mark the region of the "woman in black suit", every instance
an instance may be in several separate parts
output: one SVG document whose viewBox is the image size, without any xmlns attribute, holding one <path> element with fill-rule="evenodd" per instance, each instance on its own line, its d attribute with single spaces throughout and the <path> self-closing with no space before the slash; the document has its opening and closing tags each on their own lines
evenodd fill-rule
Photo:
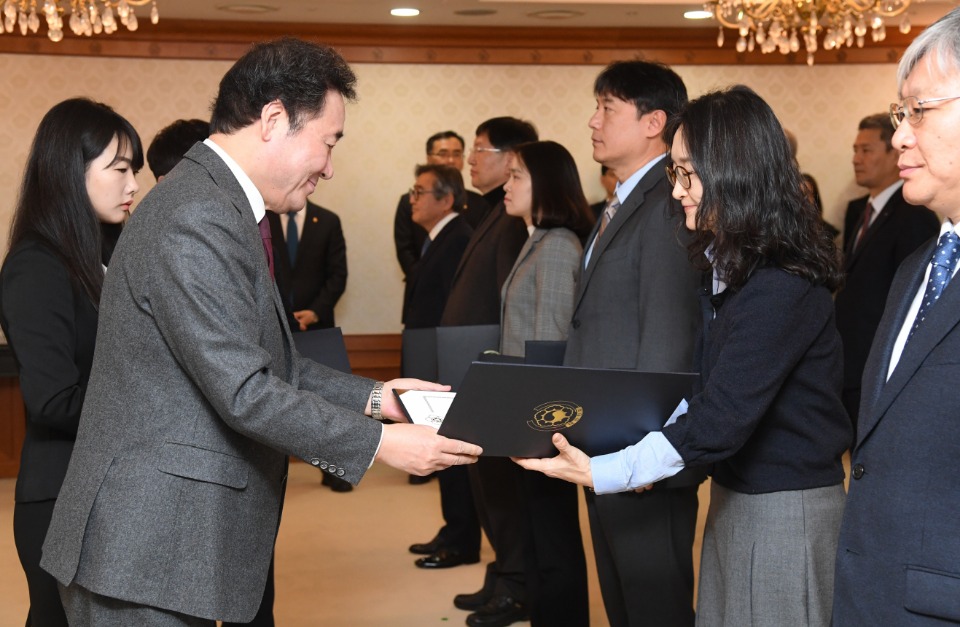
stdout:
<svg viewBox="0 0 960 627">
<path fill-rule="evenodd" d="M 0 270 L 0 324 L 17 361 L 26 417 L 26 433 L 15 492 L 14 529 L 16 548 L 29 585 L 30 607 L 25 625 L 34 627 L 67 626 L 55 579 L 39 568 L 41 548 L 72 451 L 92 363 L 97 329 L 99 300 L 105 269 L 138 188 L 134 175 L 144 165 L 140 139 L 132 125 L 106 105 L 83 99 L 71 99 L 54 106 L 40 122 L 27 163 L 10 235 L 10 250 Z"/>
<path fill-rule="evenodd" d="M 713 479 L 701 561 L 697 614 L 698 625 L 830 625 L 834 562 L 844 499 L 842 456 L 851 438 L 851 426 L 841 402 L 842 354 L 831 295 L 842 277 L 837 253 L 815 207 L 806 196 L 802 177 L 791 157 L 781 125 L 768 105 L 749 88 L 739 86 L 692 101 L 673 123 L 672 166 L 667 166 L 674 197 L 682 202 L 687 227 L 696 233 L 690 249 L 693 260 L 714 272 L 713 289 L 701 293 L 704 325 L 695 355 L 701 379 L 685 413 L 672 423 L 620 452 L 589 458 L 559 435 L 553 437 L 561 454 L 554 459 L 521 461 L 522 465 L 593 487 L 599 493 L 641 489 L 688 466 L 711 465 Z"/>
</svg>

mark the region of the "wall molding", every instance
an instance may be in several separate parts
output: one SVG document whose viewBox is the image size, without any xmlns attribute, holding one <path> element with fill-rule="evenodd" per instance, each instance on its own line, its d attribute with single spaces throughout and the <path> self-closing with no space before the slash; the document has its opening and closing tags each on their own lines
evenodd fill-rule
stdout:
<svg viewBox="0 0 960 627">
<path fill-rule="evenodd" d="M 659 61 L 672 65 L 801 65 L 806 63 L 805 52 L 788 55 L 735 52 L 736 33 L 727 29 L 724 49 L 716 48 L 717 28 L 505 28 L 477 27 L 275 23 L 177 20 L 169 19 L 155 25 L 145 24 L 134 34 L 119 31 L 109 36 L 77 37 L 67 32 L 60 43 L 50 42 L 44 34 L 30 35 L 8 34 L 0 37 L 0 53 L 196 60 L 237 60 L 252 43 L 291 35 L 335 46 L 350 63 L 462 64 L 499 65 L 605 65 L 614 60 L 634 58 Z M 816 65 L 833 64 L 895 63 L 920 29 L 906 36 L 893 29 L 883 44 L 816 52 Z"/>
</svg>

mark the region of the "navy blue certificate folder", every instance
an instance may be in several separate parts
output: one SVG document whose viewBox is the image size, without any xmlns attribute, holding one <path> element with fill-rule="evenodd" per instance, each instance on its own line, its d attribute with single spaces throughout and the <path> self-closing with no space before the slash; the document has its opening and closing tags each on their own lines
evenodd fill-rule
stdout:
<svg viewBox="0 0 960 627">
<path fill-rule="evenodd" d="M 693 385 L 699 375 L 692 373 L 656 373 L 621 370 L 577 368 L 520 364 L 475 362 L 471 365 L 439 430 L 439 434 L 480 445 L 487 456 L 547 457 L 557 454 L 550 438 L 554 432 L 560 431 L 576 446 L 591 456 L 613 452 L 638 442 L 647 433 L 660 430 L 682 400 L 690 397 Z"/>
<path fill-rule="evenodd" d="M 303 356 L 314 360 L 321 364 L 350 375 L 351 368 L 341 329 L 335 326 L 335 328 L 323 329 L 293 333 L 293 340 L 298 352 Z"/>
</svg>

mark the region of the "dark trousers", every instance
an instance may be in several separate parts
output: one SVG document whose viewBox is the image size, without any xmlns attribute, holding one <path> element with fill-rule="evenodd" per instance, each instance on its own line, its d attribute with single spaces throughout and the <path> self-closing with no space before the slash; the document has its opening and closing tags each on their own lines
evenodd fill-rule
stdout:
<svg viewBox="0 0 960 627">
<path fill-rule="evenodd" d="M 67 627 L 68 623 L 60 597 L 57 581 L 39 566 L 42 547 L 52 515 L 56 499 L 37 502 L 15 504 L 13 525 L 16 549 L 27 580 L 30 606 L 26 620 L 26 627 Z"/>
<path fill-rule="evenodd" d="M 586 499 L 600 586 L 605 608 L 611 627 L 682 627 L 694 625 L 693 592 L 694 582 L 692 552 L 696 526 L 698 503 L 697 490 L 697 486 L 685 488 L 655 489 L 641 493 L 629 492 L 599 496 L 587 489 Z"/>
<path fill-rule="evenodd" d="M 524 548 L 527 531 L 527 517 L 522 505 L 522 490 L 521 485 L 523 469 L 508 458 L 494 457 L 481 457 L 476 464 L 469 465 L 468 470 L 480 523 L 496 554 L 496 560 L 492 568 L 495 575 L 493 594 L 510 596 L 522 602 L 526 600 L 525 572 L 526 568 Z"/>
<path fill-rule="evenodd" d="M 579 522 L 578 486 L 561 480 L 549 478 L 538 472 L 522 471 L 523 506 L 527 516 L 529 533 L 526 542 L 526 564 L 527 605 L 532 627 L 589 627 L 589 606 L 586 564 Z"/>
<path fill-rule="evenodd" d="M 476 509 L 468 472 L 466 466 L 453 466 L 438 472 L 442 516 L 446 522 L 439 532 L 443 547 L 465 553 L 479 553 L 481 538 L 481 529 Z"/>
<path fill-rule="evenodd" d="M 858 387 L 856 388 L 843 388 L 841 396 L 842 402 L 847 412 L 853 426 L 853 433 L 850 445 L 852 448 L 856 441 L 859 413 L 861 393 L 862 389 Z"/>
</svg>

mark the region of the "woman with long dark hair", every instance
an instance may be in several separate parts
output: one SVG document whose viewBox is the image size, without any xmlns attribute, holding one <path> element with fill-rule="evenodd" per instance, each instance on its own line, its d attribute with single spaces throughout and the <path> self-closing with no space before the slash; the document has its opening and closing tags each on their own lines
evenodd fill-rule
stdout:
<svg viewBox="0 0 960 627">
<path fill-rule="evenodd" d="M 598 493 L 641 489 L 690 465 L 711 465 L 713 480 L 701 561 L 697 615 L 699 625 L 826 625 L 830 623 L 835 552 L 844 499 L 842 455 L 851 441 L 851 426 L 841 402 L 842 350 L 835 324 L 831 294 L 842 280 L 837 252 L 805 190 L 779 121 L 766 103 L 748 87 L 738 86 L 695 99 L 673 122 L 670 179 L 694 236 L 690 249 L 693 261 L 713 271 L 713 288 L 701 294 L 706 320 L 696 351 L 701 378 L 685 414 L 659 432 L 648 434 L 638 444 L 613 454 L 589 458 L 559 435 L 553 437 L 561 455 L 549 460 L 519 460 L 522 465 L 595 488 Z"/>
<path fill-rule="evenodd" d="M 144 165 L 140 139 L 132 125 L 106 105 L 85 99 L 69 99 L 54 106 L 41 120 L 29 154 L 10 235 L 10 249 L 0 272 L 0 323 L 17 362 L 26 417 L 26 432 L 15 491 L 14 534 L 18 554 L 26 575 L 30 597 L 28 627 L 67 626 L 55 579 L 40 569 L 41 548 L 72 451 L 93 358 L 101 290 L 106 267 L 138 187 L 134 174 Z"/>
<path fill-rule="evenodd" d="M 523 358 L 526 341 L 557 341 L 566 339 L 572 315 L 583 240 L 591 230 L 593 217 L 581 187 L 579 174 L 574 159 L 562 145 L 550 140 L 517 145 L 512 151 L 509 178 L 504 187 L 506 213 L 524 220 L 530 234 L 502 288 L 501 297 L 501 334 L 500 353 Z M 504 485 L 503 490 L 516 490 L 521 525 L 526 527 L 525 539 L 527 607 L 533 627 L 559 625 L 573 627 L 589 625 L 586 567 L 579 526 L 577 486 L 513 467 L 520 475 L 515 485 Z"/>
</svg>

